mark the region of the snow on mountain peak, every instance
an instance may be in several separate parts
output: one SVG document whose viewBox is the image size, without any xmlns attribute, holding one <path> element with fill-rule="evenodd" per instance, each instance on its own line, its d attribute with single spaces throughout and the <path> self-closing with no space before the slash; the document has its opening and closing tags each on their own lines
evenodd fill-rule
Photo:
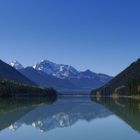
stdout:
<svg viewBox="0 0 140 140">
<path fill-rule="evenodd" d="M 62 64 L 57 64 L 52 62 L 48 60 L 42 60 L 41 62 L 33 66 L 34 69 L 42 71 L 48 74 L 56 77 L 62 79 L 66 78 L 70 76 L 76 75 L 78 72 L 76 69 L 71 66 Z"/>
<path fill-rule="evenodd" d="M 23 64 L 20 64 L 17 60 L 13 60 L 10 64 L 10 66 L 11 66 L 18 70 L 24 68 L 22 65 Z"/>
<path fill-rule="evenodd" d="M 58 65 L 50 61 L 46 60 L 42 60 L 41 62 L 36 64 L 36 65 L 33 66 L 34 69 L 42 71 L 50 75 L 53 75 L 58 69 Z"/>
<path fill-rule="evenodd" d="M 90 79 L 102 82 L 103 83 L 105 83 L 112 79 L 112 77 L 108 76 L 109 75 L 95 73 L 89 70 L 88 70 L 81 72 L 77 70 L 73 67 L 69 65 L 59 64 L 57 64 L 48 60 L 42 60 L 42 61 L 32 66 L 32 68 L 33 68 L 38 71 L 41 71 L 51 76 L 53 76 L 59 79 L 62 79 L 73 80 L 73 81 L 77 79 Z M 19 70 L 25 68 L 16 60 L 13 61 L 9 64 L 16 69 Z"/>
</svg>

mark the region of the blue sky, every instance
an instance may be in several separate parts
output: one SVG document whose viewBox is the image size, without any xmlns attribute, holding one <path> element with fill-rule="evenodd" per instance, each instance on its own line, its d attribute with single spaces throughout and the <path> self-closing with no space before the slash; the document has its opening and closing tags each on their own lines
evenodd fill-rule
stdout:
<svg viewBox="0 0 140 140">
<path fill-rule="evenodd" d="M 101 72 L 112 75 L 115 75 L 128 66 L 132 62 L 137 59 L 140 55 L 140 4 L 139 0 L 0 0 L 0 58 L 9 63 L 11 60 L 16 59 L 26 66 L 34 64 L 43 59 L 48 59 L 57 63 L 69 64 L 80 70 L 90 69 L 96 72 Z"/>
</svg>

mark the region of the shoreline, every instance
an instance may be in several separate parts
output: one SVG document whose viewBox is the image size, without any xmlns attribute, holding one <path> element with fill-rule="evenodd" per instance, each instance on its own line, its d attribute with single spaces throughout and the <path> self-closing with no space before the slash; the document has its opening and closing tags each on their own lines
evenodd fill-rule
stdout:
<svg viewBox="0 0 140 140">
<path fill-rule="evenodd" d="M 100 97 L 96 95 L 91 95 L 92 98 L 99 98 L 97 99 L 104 98 L 111 98 L 116 99 L 123 98 L 127 98 L 131 99 L 140 100 L 140 95 L 135 96 L 137 95 L 131 96 L 100 96 Z"/>
</svg>

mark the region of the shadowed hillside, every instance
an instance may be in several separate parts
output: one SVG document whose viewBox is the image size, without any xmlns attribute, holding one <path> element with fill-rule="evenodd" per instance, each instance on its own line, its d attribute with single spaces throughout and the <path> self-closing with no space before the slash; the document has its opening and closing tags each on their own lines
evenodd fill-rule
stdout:
<svg viewBox="0 0 140 140">
<path fill-rule="evenodd" d="M 137 60 L 137 61 L 133 63 L 126 69 L 118 75 L 116 77 L 103 87 L 96 90 L 92 91 L 92 95 L 105 96 L 111 95 L 116 96 L 139 96 L 140 94 L 140 59 Z"/>
<path fill-rule="evenodd" d="M 12 67 L 4 62 L 0 60 L 0 79 L 4 79 L 11 80 L 21 83 L 31 85 L 37 85 L 35 83 L 30 80 L 26 77 L 22 75 L 22 74 Z"/>
<path fill-rule="evenodd" d="M 19 72 L 15 69 L 9 65 L 0 60 L 0 97 L 7 97 L 24 96 L 32 97 L 39 96 L 45 96 L 49 98 L 56 98 L 56 91 L 50 88 L 41 88 L 39 87 L 33 82 L 24 76 Z"/>
</svg>

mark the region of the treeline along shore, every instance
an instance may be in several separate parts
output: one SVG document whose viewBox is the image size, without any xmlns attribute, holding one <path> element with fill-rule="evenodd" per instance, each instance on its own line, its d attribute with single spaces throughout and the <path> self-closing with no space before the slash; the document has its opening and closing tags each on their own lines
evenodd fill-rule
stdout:
<svg viewBox="0 0 140 140">
<path fill-rule="evenodd" d="M 4 80 L 0 80 L 0 97 L 46 97 L 51 99 L 52 98 L 56 98 L 57 94 L 55 90 L 52 88 L 43 88 L 35 86 L 24 84 L 13 81 L 2 79 Z"/>
</svg>

